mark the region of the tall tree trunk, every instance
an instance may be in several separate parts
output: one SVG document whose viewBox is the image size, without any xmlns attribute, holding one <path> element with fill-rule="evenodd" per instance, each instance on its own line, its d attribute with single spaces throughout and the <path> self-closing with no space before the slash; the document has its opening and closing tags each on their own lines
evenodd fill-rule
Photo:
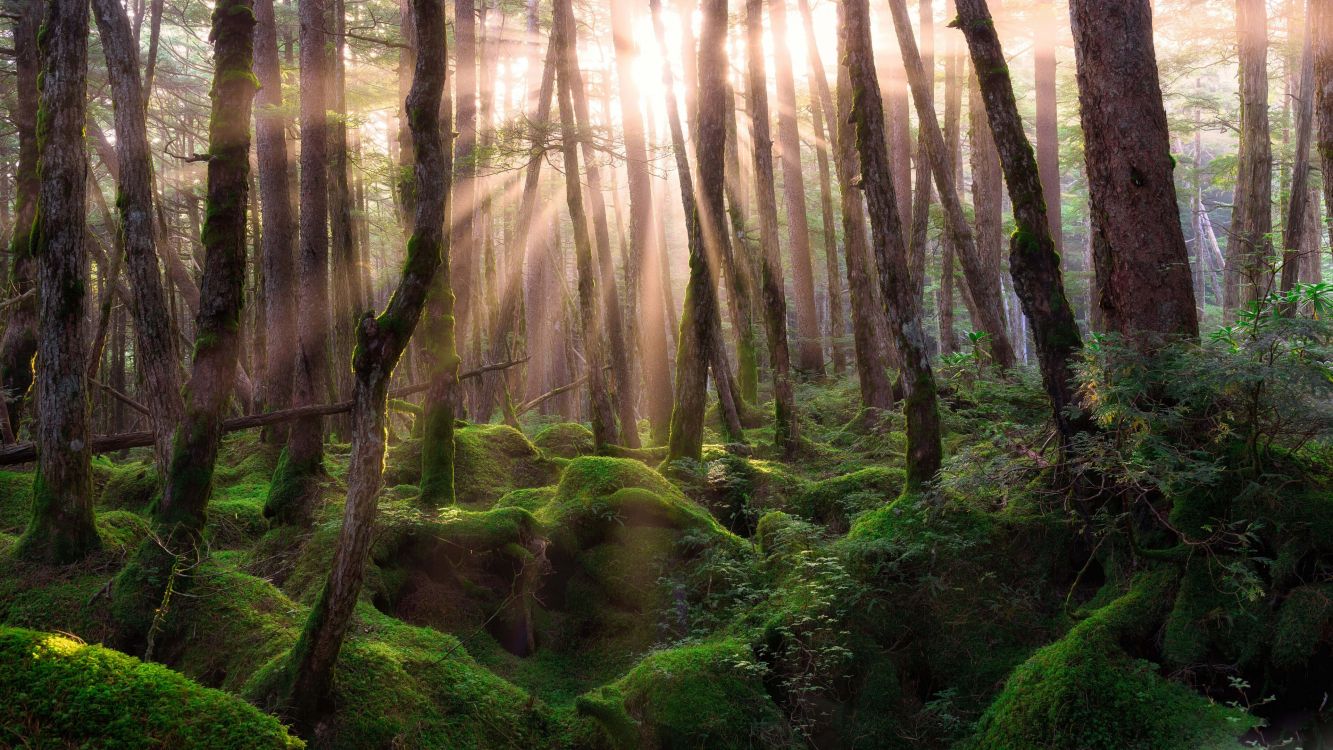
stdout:
<svg viewBox="0 0 1333 750">
<path fill-rule="evenodd" d="M 136 366 L 142 378 L 141 400 L 146 401 L 155 435 L 155 457 L 160 474 L 166 476 L 171 458 L 171 436 L 184 412 L 179 369 L 179 353 L 169 319 L 156 251 L 150 150 L 145 119 L 146 104 L 138 75 L 138 57 L 127 15 L 116 0 L 95 0 L 94 7 L 114 102 L 118 176 L 119 240 L 123 248 L 133 293 L 130 299 L 136 334 Z"/>
<path fill-rule="evenodd" d="M 436 293 L 432 280 L 442 263 L 449 171 L 440 131 L 441 98 L 446 72 L 446 41 L 443 4 L 436 0 L 411 0 L 415 24 L 421 43 L 406 107 L 414 144 L 416 199 L 413 226 L 402 278 L 381 315 L 363 314 L 357 329 L 357 346 L 352 365 L 355 373 L 352 449 L 348 472 L 346 508 L 330 573 L 273 693 L 289 714 L 309 729 L 330 704 L 335 663 L 349 628 L 362 585 L 373 532 L 384 457 L 387 392 L 392 374 L 420 317 L 427 297 Z"/>
<path fill-rule="evenodd" d="M 455 115 L 453 123 L 456 133 L 453 156 L 454 179 L 451 200 L 452 225 L 450 229 L 450 279 L 455 293 L 454 314 L 457 339 L 467 343 L 472 326 L 481 319 L 474 320 L 474 302 L 477 295 L 476 273 L 477 263 L 475 219 L 479 202 L 477 179 L 477 66 L 477 23 L 476 0 L 454 0 L 455 69 L 454 84 Z M 461 393 L 453 397 L 461 402 Z M 427 410 L 434 408 L 433 404 L 427 403 Z"/>
<path fill-rule="evenodd" d="M 1296 142 L 1289 203 L 1283 238 L 1284 251 L 1281 276 L 1281 291 L 1290 291 L 1300 279 L 1300 272 L 1302 264 L 1301 253 L 1306 232 L 1320 233 L 1317 226 L 1307 226 L 1309 191 L 1310 157 L 1314 100 L 1313 40 L 1311 27 L 1308 23 L 1305 28 L 1295 103 Z"/>
<path fill-rule="evenodd" d="M 1270 281 L 1269 264 L 1272 251 L 1269 234 L 1272 230 L 1272 159 L 1268 110 L 1267 53 L 1268 49 L 1266 0 L 1236 0 L 1238 41 L 1241 113 L 1239 162 L 1230 240 L 1227 249 L 1226 294 L 1223 307 L 1227 320 L 1233 320 L 1238 308 L 1262 297 L 1269 291 Z"/>
<path fill-rule="evenodd" d="M 328 210 L 327 165 L 329 128 L 326 91 L 329 65 L 326 0 L 299 0 L 300 70 L 300 199 L 298 271 L 301 292 L 297 299 L 297 325 L 298 343 L 294 376 L 293 405 L 304 406 L 323 402 L 328 392 L 328 347 L 329 343 Z M 308 523 L 318 496 L 317 480 L 323 475 L 323 418 L 316 416 L 295 421 L 290 429 L 287 444 L 273 478 L 264 511 L 265 516 L 283 523 Z"/>
<path fill-rule="evenodd" d="M 1035 124 L 1037 160 L 1050 229 L 1055 251 L 1063 257 L 1061 198 L 1061 180 L 1059 158 L 1056 45 L 1061 33 L 1056 17 L 1055 0 L 1039 0 L 1036 9 L 1036 22 L 1034 30 L 1034 70 L 1036 110 Z M 1070 270 L 1066 261 L 1064 272 Z"/>
<path fill-rule="evenodd" d="M 265 331 L 265 362 L 261 384 L 261 408 L 275 410 L 291 406 L 294 362 L 297 345 L 295 326 L 296 288 L 294 276 L 292 207 L 289 183 L 289 168 L 282 103 L 281 70 L 278 56 L 276 22 L 272 0 L 255 0 L 256 32 L 254 51 L 254 69 L 261 87 L 256 97 L 255 118 L 255 145 L 263 232 L 261 253 Z M 278 446 L 286 442 L 287 428 L 285 424 L 264 429 L 263 440 Z"/>
<path fill-rule="evenodd" d="M 800 146 L 793 71 L 787 43 L 786 0 L 768 0 L 773 39 L 778 123 L 778 146 L 783 175 L 783 187 L 787 218 L 789 249 L 796 297 L 798 369 L 807 374 L 822 375 L 824 371 L 817 310 L 814 295 L 813 270 L 803 175 L 801 169 Z"/>
<path fill-rule="evenodd" d="M 37 262 L 33 252 L 33 225 L 39 192 L 37 122 L 39 101 L 38 80 L 40 61 L 38 50 L 38 33 L 45 4 L 44 0 L 27 0 L 20 4 L 18 16 L 14 23 L 16 86 L 13 119 L 17 132 L 19 150 L 15 173 L 14 231 L 9 245 L 10 265 L 8 296 L 21 298 L 11 309 L 3 338 L 0 342 L 0 380 L 11 432 L 17 435 L 21 422 L 23 404 L 33 380 L 32 360 L 37 348 L 38 303 L 35 294 Z"/>
<path fill-rule="evenodd" d="M 929 241 L 930 208 L 933 198 L 931 186 L 931 156 L 928 148 L 931 141 L 924 134 L 924 117 L 918 109 L 918 139 L 916 145 L 912 209 L 909 228 L 908 248 L 909 272 L 913 285 L 912 292 L 919 306 L 924 306 L 926 259 Z M 934 108 L 935 58 L 933 53 L 934 35 L 932 0 L 920 0 L 919 8 L 920 30 L 920 56 L 924 84 L 921 89 L 924 93 L 924 97 Z M 954 173 L 949 169 L 951 180 Z"/>
<path fill-rule="evenodd" d="M 88 395 L 86 391 L 87 343 L 85 316 L 88 295 L 86 206 L 88 166 L 83 137 L 86 115 L 87 40 L 89 33 L 89 5 L 81 0 L 49 0 L 40 36 L 43 71 L 38 115 L 40 182 L 31 251 L 36 260 L 38 331 L 35 373 L 38 461 L 34 480 L 31 521 L 16 547 L 18 558 L 53 564 L 73 562 L 101 546 L 93 518 Z"/>
<path fill-rule="evenodd" d="M 331 117 L 329 128 L 328 195 L 332 248 L 333 346 L 333 385 L 337 400 L 350 398 L 353 386 L 353 374 L 347 363 L 355 343 L 355 326 L 360 314 L 367 310 L 366 303 L 361 297 L 359 280 L 357 238 L 352 218 L 352 198 L 349 175 L 345 56 L 346 44 L 346 12 L 344 0 L 332 0 L 331 20 L 333 30 L 332 69 L 328 78 Z M 342 433 L 350 426 L 344 418 L 335 421 Z"/>
<path fill-rule="evenodd" d="M 631 275 L 627 294 L 637 295 L 642 319 L 637 329 L 646 405 L 654 442 L 664 442 L 669 426 L 672 404 L 671 382 L 665 329 L 666 321 L 660 288 L 664 281 L 661 274 L 659 257 L 665 250 L 658 245 L 654 224 L 662 220 L 655 209 L 638 85 L 635 79 L 634 65 L 639 53 L 633 34 L 635 4 L 627 0 L 612 0 L 610 10 L 615 49 L 618 92 L 621 109 L 622 134 L 626 156 L 627 185 L 630 203 L 630 230 L 631 268 L 639 272 Z"/>
<path fill-rule="evenodd" d="M 957 25 L 964 31 L 985 104 L 986 112 L 1007 182 L 1017 227 L 1010 241 L 1010 274 L 1024 314 L 1032 324 L 1045 389 L 1050 399 L 1055 423 L 1064 443 L 1068 446 L 1075 433 L 1091 428 L 1091 422 L 1078 403 L 1074 361 L 1082 347 L 1081 334 L 1065 294 L 1059 256 L 1055 246 L 1034 151 L 1024 131 L 1001 45 L 985 0 L 956 0 L 958 11 Z"/>
<path fill-rule="evenodd" d="M 1190 279 L 1188 262 L 1172 174 L 1173 165 L 1153 43 L 1150 0 L 1131 0 L 1111 5 L 1091 0 L 1070 0 L 1094 237 L 1093 250 L 1099 291 L 1098 301 L 1107 331 L 1116 332 L 1143 351 L 1152 351 L 1167 337 L 1198 337 L 1198 323 Z"/>
<path fill-rule="evenodd" d="M 879 283 L 891 333 L 902 361 L 905 415 L 907 423 L 907 485 L 914 490 L 932 479 L 939 470 L 942 454 L 936 388 L 920 313 L 912 296 L 901 223 L 886 144 L 883 107 L 875 67 L 867 0 L 843 0 L 844 60 L 853 92 L 852 115 L 855 122 L 862 177 L 872 234 L 872 245 L 879 271 Z"/>
<path fill-rule="evenodd" d="M 1330 246 L 1333 247 L 1333 0 L 1311 0 L 1311 17 L 1316 95 L 1315 99 L 1317 131 L 1316 150 L 1319 155 L 1323 182 L 1325 218 L 1327 223 Z"/>
<path fill-rule="evenodd" d="M 241 341 L 240 326 L 246 270 L 246 233 L 251 109 L 257 86 L 251 73 L 255 18 L 250 0 L 222 0 L 213 12 L 214 71 L 209 136 L 206 219 L 202 232 L 204 248 L 200 311 L 197 318 L 191 381 L 185 401 L 183 418 L 174 432 L 170 466 L 162 494 L 153 509 L 155 535 L 143 543 L 135 557 L 117 579 L 116 610 L 125 637 L 137 645 L 146 638 L 145 658 L 153 656 L 154 636 L 170 609 L 172 595 L 185 587 L 187 579 L 180 571 L 196 567 L 207 550 L 201 545 L 226 406 L 232 394 Z"/>
<path fill-rule="evenodd" d="M 945 88 L 944 133 L 950 170 L 959 185 L 963 184 L 961 133 L 962 90 L 961 79 L 964 74 L 964 67 L 956 37 L 950 33 L 946 39 L 945 64 Z M 954 294 L 956 255 L 953 241 L 945 235 L 941 244 L 940 277 L 936 300 L 939 328 L 939 344 L 941 354 L 952 354 L 958 352 L 958 345 L 954 314 L 955 299 Z M 956 18 L 955 0 L 946 0 L 945 14 L 947 18 Z"/>
<path fill-rule="evenodd" d="M 729 308 L 736 344 L 738 392 L 734 395 L 739 401 L 754 403 L 758 398 L 758 365 L 754 324 L 754 244 L 747 217 L 748 209 L 740 178 L 740 159 L 735 107 L 736 97 L 735 91 L 728 80 L 727 89 L 726 129 L 727 134 L 724 158 L 726 208 L 731 231 L 728 241 L 721 243 L 721 249 L 725 254 L 719 264 L 727 279 Z"/>
<path fill-rule="evenodd" d="M 597 271 L 594 266 L 592 241 L 588 234 L 588 222 L 584 211 L 582 190 L 579 174 L 579 141 L 575 117 L 574 88 L 582 84 L 577 78 L 577 42 L 574 17 L 570 0 L 558 0 L 554 12 L 553 42 L 559 45 L 557 55 L 557 92 L 561 124 L 561 138 L 566 186 L 566 196 L 573 230 L 577 275 L 577 294 L 587 371 L 591 421 L 595 444 L 599 450 L 615 441 L 617 433 L 616 416 L 605 378 L 606 353 L 604 348 L 600 301 L 597 292 Z"/>
<path fill-rule="evenodd" d="M 1014 353 L 1004 323 L 998 264 L 988 263 L 975 241 L 964 214 L 947 157 L 944 141 L 929 93 L 930 84 L 914 39 L 904 0 L 889 0 L 894 22 L 912 94 L 920 121 L 919 137 L 926 140 L 925 154 L 943 205 L 949 233 L 955 243 L 975 308 L 976 326 L 989 335 L 990 354 L 999 367 L 1008 368 L 1014 364 Z"/>
<path fill-rule="evenodd" d="M 778 218 L 774 182 L 773 150 L 771 138 L 766 75 L 762 41 L 762 0 L 746 0 L 748 90 L 750 94 L 751 134 L 754 152 L 754 180 L 762 254 L 761 276 L 764 306 L 764 316 L 774 382 L 775 442 L 788 455 L 794 454 L 799 444 L 799 425 L 792 382 L 787 330 L 787 310 L 780 252 Z"/>
</svg>

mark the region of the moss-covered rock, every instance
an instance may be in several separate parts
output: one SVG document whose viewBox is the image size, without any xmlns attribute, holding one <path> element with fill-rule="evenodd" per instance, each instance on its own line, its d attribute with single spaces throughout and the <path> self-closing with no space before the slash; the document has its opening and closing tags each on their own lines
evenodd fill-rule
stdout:
<svg viewBox="0 0 1333 750">
<path fill-rule="evenodd" d="M 1086 748 L 1090 750 L 1192 750 L 1242 747 L 1237 739 L 1258 722 L 1242 711 L 1217 705 L 1187 687 L 1164 678 L 1155 664 L 1130 654 L 1158 628 L 1170 600 L 1173 578 L 1168 570 L 1139 576 L 1125 595 L 1095 612 L 1058 641 L 1041 649 L 1014 671 L 1004 688 L 978 724 L 977 733 L 966 745 L 976 750 L 1025 750 L 1043 748 Z"/>
<path fill-rule="evenodd" d="M 559 470 L 558 466 L 547 458 L 518 430 L 503 424 L 467 425 L 454 429 L 455 450 L 454 483 L 456 502 L 463 505 L 488 507 L 505 494 L 514 490 L 539 487 L 554 482 Z M 391 448 L 386 464 L 384 483 L 388 486 L 419 483 L 421 476 L 421 440 L 407 440 Z"/>
<path fill-rule="evenodd" d="M 570 422 L 561 422 L 546 427 L 537 432 L 533 439 L 533 444 L 548 455 L 563 458 L 574 458 L 580 456 L 591 455 L 596 452 L 594 437 L 590 429 L 578 423 Z"/>
<path fill-rule="evenodd" d="M 846 530 L 851 518 L 859 514 L 889 504 L 900 495 L 905 485 L 905 472 L 900 468 L 872 467 L 817 482 L 795 497 L 791 503 L 790 511 L 799 516 L 828 525 L 838 532 Z"/>
<path fill-rule="evenodd" d="M 276 720 L 234 696 L 202 687 L 161 665 L 145 663 L 121 653 L 61 636 L 14 628 L 0 627 L 0 695 L 0 737 L 21 747 L 174 747 L 225 750 L 299 748 L 305 746 Z"/>
<path fill-rule="evenodd" d="M 155 467 L 147 463 L 131 462 L 121 465 L 109 464 L 98 500 L 98 504 L 108 508 L 141 511 L 149 507 L 161 489 L 161 482 Z"/>
<path fill-rule="evenodd" d="M 650 653 L 621 679 L 581 696 L 576 703 L 579 713 L 596 721 L 613 747 L 671 750 L 690 748 L 796 747 L 780 711 L 765 691 L 762 679 L 763 670 L 742 641 L 722 640 Z"/>
</svg>

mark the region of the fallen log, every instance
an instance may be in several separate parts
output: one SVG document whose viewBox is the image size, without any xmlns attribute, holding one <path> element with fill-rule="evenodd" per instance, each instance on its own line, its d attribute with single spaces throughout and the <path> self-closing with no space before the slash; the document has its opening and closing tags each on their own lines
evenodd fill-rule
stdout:
<svg viewBox="0 0 1333 750">
<path fill-rule="evenodd" d="M 243 416 L 224 420 L 222 430 L 226 433 L 266 426 L 314 416 L 328 416 L 352 411 L 354 401 L 349 400 L 328 404 L 317 404 Z M 154 436 L 150 430 L 108 435 L 94 436 L 91 440 L 92 453 L 105 453 L 152 445 Z M 27 442 L 0 447 L 0 466 L 19 464 L 37 460 L 35 443 Z M 486 373 L 506 369 L 527 362 L 523 359 L 487 365 L 459 374 L 459 380 L 474 378 Z M 423 392 L 429 388 L 429 383 L 419 383 L 392 390 L 389 396 L 399 398 Z"/>
</svg>

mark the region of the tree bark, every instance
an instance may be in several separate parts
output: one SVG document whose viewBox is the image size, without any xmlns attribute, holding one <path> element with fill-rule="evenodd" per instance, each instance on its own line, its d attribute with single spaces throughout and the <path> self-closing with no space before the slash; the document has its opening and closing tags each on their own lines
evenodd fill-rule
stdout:
<svg viewBox="0 0 1333 750">
<path fill-rule="evenodd" d="M 412 234 L 402 277 L 384 312 L 377 317 L 367 313 L 359 321 L 353 366 L 355 376 L 352 449 L 348 472 L 346 508 L 330 573 L 274 692 L 288 713 L 303 727 L 311 727 L 330 704 L 335 666 L 355 610 L 370 549 L 385 450 L 385 429 L 388 383 L 416 325 L 428 296 L 436 293 L 431 282 L 441 264 L 449 171 L 442 141 L 439 114 L 447 64 L 443 5 L 437 0 L 412 0 L 414 21 L 421 43 L 406 107 L 414 144 L 416 200 Z"/>
<path fill-rule="evenodd" d="M 1099 291 L 1098 300 L 1105 327 L 1147 353 L 1155 350 L 1166 337 L 1198 337 L 1198 324 L 1174 184 L 1167 122 L 1162 100 L 1152 36 L 1152 12 L 1149 0 L 1131 0 L 1111 5 L 1091 0 L 1070 0 L 1094 237 L 1093 250 Z"/>
<path fill-rule="evenodd" d="M 84 148 L 89 22 L 89 3 L 78 0 L 49 0 L 40 36 L 42 80 L 38 114 L 40 182 L 31 251 L 36 260 L 38 331 L 35 373 L 38 465 L 34 480 L 31 519 L 15 550 L 18 558 L 51 564 L 75 562 L 101 545 L 93 519 L 88 395 L 86 391 L 87 343 L 85 316 L 88 288 L 86 207 L 88 163 Z"/>
<path fill-rule="evenodd" d="M 300 204 L 297 270 L 301 291 L 297 299 L 297 351 L 293 383 L 293 403 L 298 406 L 321 403 L 327 396 L 329 369 L 327 354 L 329 342 L 328 209 L 327 173 L 329 128 L 327 113 L 328 40 L 326 0 L 299 0 L 300 74 Z M 316 481 L 323 473 L 323 418 L 314 417 L 293 423 L 264 508 L 265 516 L 281 523 L 308 523 L 317 497 Z"/>
<path fill-rule="evenodd" d="M 1317 226 L 1307 226 L 1310 176 L 1310 158 L 1314 101 L 1314 87 L 1313 42 L 1311 25 L 1307 24 L 1304 35 L 1295 102 L 1296 140 L 1288 207 L 1283 238 L 1284 252 L 1280 282 L 1282 291 L 1290 291 L 1299 282 L 1302 263 L 1301 253 L 1306 232 L 1320 233 Z"/>
<path fill-rule="evenodd" d="M 327 179 L 332 263 L 333 365 L 333 385 L 339 398 L 349 397 L 354 386 L 353 375 L 347 362 L 355 343 L 355 327 L 360 315 L 368 309 L 360 288 L 358 262 L 358 241 L 352 219 L 352 197 L 349 174 L 345 55 L 346 43 L 346 12 L 344 0 L 332 0 L 331 19 L 333 29 L 332 68 L 328 77 L 330 119 L 328 139 L 329 158 Z M 349 427 L 344 420 L 336 420 L 337 429 L 340 433 Z"/>
<path fill-rule="evenodd" d="M 14 229 L 9 246 L 10 261 L 9 296 L 22 298 L 10 311 L 3 339 L 0 343 L 0 385 L 3 389 L 10 430 L 17 435 L 22 419 L 22 407 L 33 380 L 32 360 L 37 348 L 38 305 L 35 292 L 37 262 L 33 252 L 32 228 L 40 189 L 38 166 L 37 117 L 39 103 L 38 80 L 40 62 L 37 37 L 45 5 L 44 0 L 27 0 L 20 5 L 14 25 L 16 84 L 13 120 L 16 127 L 19 150 L 15 173 L 15 192 Z"/>
<path fill-rule="evenodd" d="M 948 230 L 955 243 L 975 308 L 975 325 L 989 335 L 990 356 L 1000 368 L 1010 368 L 1014 363 L 1014 352 L 1004 325 L 1003 300 L 1000 291 L 998 264 L 989 264 L 976 243 L 964 215 L 946 155 L 944 141 L 929 93 L 929 83 L 913 35 L 904 0 L 889 0 L 890 7 L 912 94 L 920 121 L 919 136 L 927 142 L 925 150 L 948 224 Z"/>
<path fill-rule="evenodd" d="M 789 49 L 785 43 L 787 31 L 786 14 L 786 0 L 768 0 L 773 39 L 777 106 L 779 156 L 782 166 L 784 199 L 787 215 L 788 239 L 796 299 L 798 369 L 807 374 L 823 375 L 823 357 L 815 298 L 804 179 L 802 174 L 794 79 Z"/>
<path fill-rule="evenodd" d="M 282 114 L 281 70 L 278 57 L 276 20 L 272 0 L 255 0 L 256 30 L 254 53 L 255 73 L 261 87 L 256 97 L 255 118 L 255 144 L 262 225 L 262 269 L 265 330 L 265 354 L 260 393 L 262 408 L 283 409 L 291 405 L 294 363 L 297 346 L 294 315 L 296 306 L 292 244 L 293 230 L 285 118 Z M 277 446 L 286 442 L 287 429 L 285 425 L 264 432 L 264 441 Z"/>
<path fill-rule="evenodd" d="M 1050 399 L 1054 421 L 1066 447 L 1077 432 L 1091 429 L 1091 422 L 1078 401 L 1074 362 L 1082 347 L 1081 334 L 1065 293 L 1059 258 L 1055 246 L 1034 151 L 1024 131 L 1002 48 L 985 0 L 957 0 L 958 24 L 965 34 L 1008 187 L 1017 227 L 1010 241 L 1010 274 L 1024 313 L 1032 325 L 1044 387 Z"/>
<path fill-rule="evenodd" d="M 1272 230 L 1272 158 L 1268 109 L 1267 53 L 1268 49 L 1266 0 L 1237 0 L 1237 30 L 1239 42 L 1239 67 L 1241 112 L 1239 161 L 1230 240 L 1228 244 L 1224 312 L 1228 321 L 1233 320 L 1237 309 L 1262 297 L 1270 291 L 1271 277 L 1269 266 L 1272 250 L 1269 234 Z"/>
<path fill-rule="evenodd" d="M 1316 150 L 1319 156 L 1323 181 L 1324 207 L 1330 244 L 1333 248 L 1333 0 L 1311 0 L 1311 19 L 1314 57 L 1315 63 Z"/>
<path fill-rule="evenodd" d="M 917 305 L 924 308 L 924 290 L 926 282 L 926 258 L 929 241 L 930 209 L 932 201 L 930 140 L 924 134 L 924 117 L 918 109 L 918 138 L 913 159 L 915 164 L 912 206 L 909 228 L 908 248 L 909 270 Z M 922 90 L 933 111 L 935 74 L 933 9 L 931 0 L 920 0 L 919 7 L 920 31 L 920 56 L 924 85 Z M 951 180 L 954 170 L 949 170 Z"/>
<path fill-rule="evenodd" d="M 627 0 L 612 0 L 610 11 L 616 59 L 617 89 L 621 108 L 622 134 L 626 156 L 627 185 L 630 203 L 630 229 L 631 269 L 638 269 L 637 278 L 631 273 L 629 294 L 638 296 L 642 323 L 637 327 L 646 405 L 654 442 L 664 443 L 669 427 L 672 404 L 672 388 L 666 337 L 666 314 L 663 308 L 661 262 L 659 257 L 665 250 L 658 245 L 654 223 L 663 220 L 656 214 L 642 114 L 642 107 L 634 71 L 638 50 L 633 34 L 635 4 Z"/>
<path fill-rule="evenodd" d="M 166 298 L 158 268 L 152 188 L 151 157 L 145 118 L 146 103 L 138 72 L 138 57 L 127 15 L 116 0 L 96 0 L 93 4 L 106 61 L 114 105 L 118 174 L 119 236 L 133 293 L 129 301 L 136 332 L 136 367 L 142 379 L 141 394 L 146 403 L 157 439 L 155 443 L 155 457 L 160 474 L 166 476 L 171 460 L 171 436 L 184 414 L 179 367 L 179 353 L 169 319 Z"/>
<path fill-rule="evenodd" d="M 554 12 L 553 42 L 559 45 L 557 55 L 557 92 L 561 124 L 561 138 L 566 184 L 566 196 L 573 232 L 577 274 L 577 293 L 588 378 L 590 411 L 594 443 L 599 450 L 616 441 L 617 430 L 615 410 L 605 380 L 604 369 L 606 354 L 603 344 L 602 309 L 597 290 L 598 281 L 579 175 L 579 140 L 577 132 L 573 89 L 581 84 L 577 77 L 577 41 L 571 0 L 557 0 Z"/>
<path fill-rule="evenodd" d="M 879 284 L 891 332 L 902 360 L 905 414 L 907 423 L 907 488 L 915 490 L 931 480 L 939 470 L 942 454 L 936 389 L 919 308 L 914 304 L 893 177 L 889 164 L 884 126 L 884 111 L 876 74 L 871 40 L 869 10 L 866 0 L 843 0 L 845 51 L 843 56 L 853 90 L 852 115 L 855 122 L 861 165 L 862 186 L 866 195 L 874 251 L 879 271 Z"/>
<path fill-rule="evenodd" d="M 762 41 L 762 0 L 747 0 L 746 9 L 748 90 L 750 94 L 751 134 L 754 152 L 754 181 L 762 254 L 761 275 L 765 323 L 774 382 L 775 442 L 788 456 L 795 452 L 799 444 L 799 429 L 792 381 L 787 330 L 787 311 L 780 248 L 766 75 Z"/>
<path fill-rule="evenodd" d="M 961 79 L 964 74 L 964 67 L 956 37 L 951 34 L 946 37 L 945 54 L 945 84 L 944 137 L 946 142 L 948 162 L 959 186 L 963 185 L 961 134 L 962 92 Z M 958 351 L 954 312 L 955 300 L 954 296 L 956 253 L 953 241 L 945 235 L 941 244 L 940 275 L 936 303 L 939 327 L 939 345 L 941 354 L 952 354 Z M 946 0 L 945 14 L 947 18 L 956 18 L 955 0 Z"/>
<path fill-rule="evenodd" d="M 1055 0 L 1039 0 L 1036 9 L 1036 22 L 1034 33 L 1035 124 L 1037 161 L 1054 249 L 1063 258 L 1063 249 L 1059 152 L 1056 46 L 1062 32 L 1056 19 Z M 1070 270 L 1066 261 L 1064 271 Z"/>
</svg>

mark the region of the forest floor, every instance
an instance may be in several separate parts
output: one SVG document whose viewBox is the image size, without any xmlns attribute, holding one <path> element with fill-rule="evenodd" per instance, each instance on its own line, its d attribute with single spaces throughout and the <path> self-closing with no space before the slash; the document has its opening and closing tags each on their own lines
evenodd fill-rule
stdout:
<svg viewBox="0 0 1333 750">
<path fill-rule="evenodd" d="M 1333 585 L 1323 581 L 1333 542 L 1333 447 L 1316 442 L 1275 457 L 1262 477 L 1226 470 L 1166 499 L 1090 507 L 1059 487 L 1047 403 L 1030 373 L 1003 381 L 956 372 L 943 393 L 946 467 L 928 492 L 904 492 L 902 415 L 861 411 L 854 379 L 799 386 L 804 449 L 790 461 L 775 455 L 770 427 L 751 428 L 747 445 L 725 445 L 710 431 L 703 461 L 664 465 L 656 449 L 595 457 L 586 427 L 537 419 L 520 431 L 501 425 L 466 425 L 457 431 L 458 506 L 436 509 L 417 502 L 419 444 L 399 427 L 390 448 L 367 586 L 337 668 L 333 711 L 306 742 L 319 748 L 786 748 L 1193 748 L 1279 746 L 1303 726 L 1302 747 L 1321 747 L 1320 715 L 1333 656 Z M 113 643 L 114 575 L 149 532 L 147 513 L 158 484 L 147 452 L 96 458 L 97 522 L 106 549 L 82 564 L 55 570 L 26 567 L 7 553 L 27 522 L 32 474 L 0 471 L 0 695 L 0 747 L 295 747 L 301 742 L 247 702 L 294 643 L 328 569 L 341 516 L 348 446 L 330 444 L 324 506 L 311 529 L 271 528 L 261 513 L 278 454 L 245 432 L 226 439 L 209 512 L 209 558 L 183 567 L 191 584 L 161 609 L 150 657 L 168 669 L 86 644 Z"/>
</svg>

